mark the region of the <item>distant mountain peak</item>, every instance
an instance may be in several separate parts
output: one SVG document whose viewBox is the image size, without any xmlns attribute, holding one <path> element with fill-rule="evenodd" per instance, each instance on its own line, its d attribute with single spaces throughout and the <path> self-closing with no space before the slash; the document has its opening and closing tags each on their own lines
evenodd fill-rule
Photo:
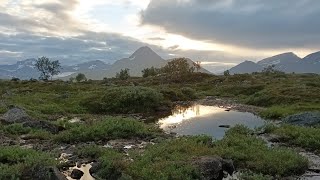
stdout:
<svg viewBox="0 0 320 180">
<path fill-rule="evenodd" d="M 23 61 L 19 61 L 15 64 L 22 65 L 34 65 L 36 61 L 36 59 L 34 58 L 29 58 L 31 59 L 21 60 Z"/>
<path fill-rule="evenodd" d="M 279 54 L 280 55 L 295 55 L 295 53 L 291 52 L 287 52 Z"/>
<path fill-rule="evenodd" d="M 298 57 L 299 58 L 295 53 L 291 52 L 287 52 L 285 53 L 279 54 L 272 57 L 280 57 L 285 56 Z"/>
<path fill-rule="evenodd" d="M 142 46 L 144 47 L 141 47 L 132 54 L 129 58 L 132 60 L 137 59 L 141 57 L 149 57 L 156 56 L 158 58 L 160 57 L 161 58 L 158 54 L 154 52 L 151 48 L 147 46 Z"/>
<path fill-rule="evenodd" d="M 264 67 L 267 67 L 271 65 L 275 65 L 281 67 L 279 66 L 283 66 L 287 64 L 295 63 L 301 61 L 301 58 L 297 56 L 297 55 L 292 52 L 287 52 L 285 53 L 279 54 L 262 60 L 257 63 L 258 64 Z M 277 69 L 280 70 L 284 70 L 282 69 Z"/>
<path fill-rule="evenodd" d="M 246 60 L 241 63 L 239 64 L 257 64 L 252 61 Z"/>
<path fill-rule="evenodd" d="M 259 65 L 254 62 L 246 60 L 246 61 L 243 62 L 234 67 L 229 70 L 230 72 L 230 74 L 239 74 L 246 73 L 261 72 L 263 69 L 263 67 Z"/>
<path fill-rule="evenodd" d="M 320 62 L 320 51 L 318 52 L 317 52 L 310 54 L 303 58 L 303 60 L 309 62 L 313 63 L 317 63 Z"/>
<path fill-rule="evenodd" d="M 258 72 L 267 67 L 271 65 L 273 65 L 276 70 L 288 73 L 293 73 L 291 72 L 300 73 L 316 73 L 320 74 L 320 51 L 311 54 L 302 59 L 295 54 L 291 52 L 288 52 L 276 55 L 262 60 L 256 63 L 256 64 L 248 62 L 244 62 L 230 69 L 231 74 L 232 73 L 240 73 L 238 74 L 245 73 Z"/>
<path fill-rule="evenodd" d="M 292 58 L 296 59 L 297 58 L 302 59 L 295 54 L 296 53 L 290 52 L 285 52 L 287 53 L 283 53 L 270 57 L 271 58 L 266 58 L 266 59 L 281 58 L 285 57 L 288 58 Z"/>
</svg>

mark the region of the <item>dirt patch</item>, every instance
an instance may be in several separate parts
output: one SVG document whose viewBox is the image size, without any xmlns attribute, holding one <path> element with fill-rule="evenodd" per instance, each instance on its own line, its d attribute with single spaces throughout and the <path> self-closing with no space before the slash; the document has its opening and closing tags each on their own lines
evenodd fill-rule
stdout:
<svg viewBox="0 0 320 180">
<path fill-rule="evenodd" d="M 255 106 L 242 104 L 233 99 L 229 98 L 213 97 L 209 96 L 204 99 L 196 101 L 196 103 L 203 105 L 212 106 L 218 106 L 222 108 L 226 108 L 228 110 L 234 110 L 242 112 L 247 112 L 252 113 L 256 115 L 257 115 L 265 108 Z"/>
</svg>

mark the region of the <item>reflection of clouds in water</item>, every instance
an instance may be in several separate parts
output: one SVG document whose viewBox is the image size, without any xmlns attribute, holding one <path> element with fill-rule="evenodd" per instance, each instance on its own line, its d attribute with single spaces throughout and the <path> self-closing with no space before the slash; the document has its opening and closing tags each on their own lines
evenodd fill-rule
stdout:
<svg viewBox="0 0 320 180">
<path fill-rule="evenodd" d="M 183 122 L 184 121 L 186 121 L 196 117 L 204 117 L 215 114 L 220 113 L 225 111 L 225 109 L 217 107 L 209 106 L 196 105 L 189 107 L 181 106 L 177 106 L 173 111 L 171 116 L 164 118 L 159 120 L 160 127 L 164 129 L 168 128 L 170 126 L 179 124 Z"/>
<path fill-rule="evenodd" d="M 160 126 L 164 131 L 177 133 L 177 135 L 199 135 L 204 134 L 218 139 L 222 139 L 227 129 L 218 127 L 221 125 L 229 125 L 232 127 L 238 124 L 246 126 L 252 129 L 256 127 L 264 126 L 264 120 L 258 117 L 251 113 L 234 111 L 228 111 L 224 108 L 213 106 L 208 106 L 196 105 L 188 108 L 184 107 L 178 107 L 174 110 L 172 115 L 166 118 L 160 119 L 159 122 Z"/>
</svg>

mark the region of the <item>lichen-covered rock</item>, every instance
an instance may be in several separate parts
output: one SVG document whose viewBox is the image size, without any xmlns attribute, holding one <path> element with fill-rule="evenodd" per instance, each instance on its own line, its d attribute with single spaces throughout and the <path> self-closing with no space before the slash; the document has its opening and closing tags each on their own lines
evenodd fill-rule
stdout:
<svg viewBox="0 0 320 180">
<path fill-rule="evenodd" d="M 6 123 L 10 124 L 17 123 L 22 123 L 30 121 L 31 119 L 28 115 L 23 109 L 15 107 L 9 110 L 1 117 L 0 116 L 0 121 Z"/>
<path fill-rule="evenodd" d="M 303 126 L 312 126 L 319 125 L 320 123 L 320 112 L 304 112 L 306 113 L 302 113 L 289 116 L 283 119 L 283 121 L 289 124 Z"/>
</svg>

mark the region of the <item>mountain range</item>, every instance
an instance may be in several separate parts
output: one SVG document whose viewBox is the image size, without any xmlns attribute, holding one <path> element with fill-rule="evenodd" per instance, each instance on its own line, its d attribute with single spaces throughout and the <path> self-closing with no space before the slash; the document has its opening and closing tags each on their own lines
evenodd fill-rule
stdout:
<svg viewBox="0 0 320 180">
<path fill-rule="evenodd" d="M 264 69 L 269 66 L 274 65 L 274 69 L 280 71 L 287 73 L 313 73 L 320 74 L 320 52 L 313 53 L 303 58 L 298 57 L 298 56 L 291 52 L 288 52 L 264 59 L 256 63 L 252 61 L 245 61 L 232 68 L 229 70 L 230 74 L 242 74 L 247 73 L 260 72 Z"/>
<path fill-rule="evenodd" d="M 63 66 L 60 74 L 54 77 L 57 79 L 63 79 L 65 80 L 75 76 L 79 73 L 85 74 L 88 79 L 99 80 L 103 79 L 105 77 L 113 77 L 122 69 L 129 68 L 131 76 L 142 76 L 142 70 L 146 68 L 155 67 L 159 68 L 165 66 L 167 62 L 172 60 L 165 60 L 156 53 L 149 47 L 145 46 L 140 48 L 134 52 L 131 56 L 116 61 L 112 64 L 107 64 L 104 62 L 99 60 L 87 62 L 75 65 Z M 10 79 L 14 77 L 21 79 L 29 79 L 33 78 L 37 79 L 39 76 L 39 72 L 33 67 L 37 59 L 28 59 L 23 61 L 19 61 L 15 64 L 11 65 L 0 65 L 0 79 Z M 198 72 L 211 73 L 203 68 L 201 68 Z M 193 62 L 191 59 L 187 59 L 189 64 L 193 67 Z"/>
<path fill-rule="evenodd" d="M 131 76 L 142 76 L 142 70 L 146 68 L 155 67 L 159 68 L 165 66 L 166 63 L 173 59 L 166 60 L 161 57 L 150 48 L 146 46 L 138 49 L 131 56 L 116 61 L 112 64 L 108 64 L 100 60 L 92 61 L 74 65 L 66 65 L 62 66 L 61 73 L 53 78 L 66 80 L 71 77 L 75 77 L 79 72 L 85 74 L 88 79 L 99 80 L 105 77 L 113 77 L 122 69 L 129 68 Z M 273 65 L 275 69 L 283 72 L 290 73 L 294 72 L 297 73 L 315 73 L 320 74 L 320 50 L 319 52 L 313 53 L 303 58 L 301 58 L 291 52 L 281 54 L 267 58 L 257 62 L 249 61 L 245 61 L 232 68 L 229 70 L 230 74 L 242 74 L 247 73 L 260 72 L 267 67 Z M 14 77 L 21 79 L 30 79 L 32 78 L 37 79 L 39 76 L 39 72 L 33 67 L 37 59 L 27 59 L 11 65 L 0 65 L 0 79 L 10 79 Z M 210 73 L 207 69 L 201 68 L 198 72 Z M 187 59 L 189 63 L 192 67 L 194 62 L 190 59 Z"/>
</svg>

